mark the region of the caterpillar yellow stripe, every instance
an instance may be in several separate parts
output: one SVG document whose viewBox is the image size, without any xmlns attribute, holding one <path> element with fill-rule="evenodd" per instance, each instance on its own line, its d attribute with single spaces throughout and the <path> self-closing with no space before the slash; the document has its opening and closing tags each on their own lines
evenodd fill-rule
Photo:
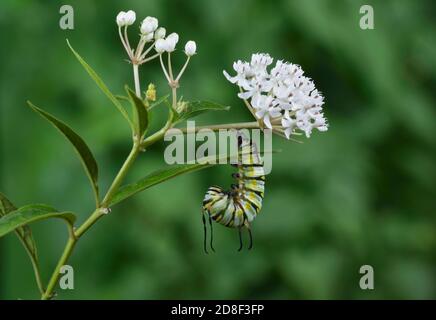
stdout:
<svg viewBox="0 0 436 320">
<path fill-rule="evenodd" d="M 252 243 L 251 224 L 261 209 L 264 195 L 265 175 L 263 162 L 255 144 L 238 132 L 238 163 L 234 165 L 238 171 L 231 176 L 236 179 L 235 184 L 232 184 L 231 189 L 227 191 L 218 186 L 213 186 L 209 187 L 204 197 L 203 202 L 204 247 L 205 252 L 207 253 L 207 230 L 205 217 L 208 218 L 211 232 L 210 241 L 210 247 L 214 252 L 213 243 L 213 236 L 212 221 L 231 228 L 237 228 L 239 233 L 239 239 L 240 243 L 239 252 L 242 248 L 242 237 L 241 232 L 244 227 L 249 231 L 250 240 L 249 249 L 252 249 Z"/>
</svg>

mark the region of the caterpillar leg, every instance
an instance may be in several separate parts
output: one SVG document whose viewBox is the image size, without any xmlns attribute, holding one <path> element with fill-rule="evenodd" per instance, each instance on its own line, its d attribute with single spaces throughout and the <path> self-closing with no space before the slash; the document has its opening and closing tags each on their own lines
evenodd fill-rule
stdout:
<svg viewBox="0 0 436 320">
<path fill-rule="evenodd" d="M 241 229 L 243 228 L 239 228 L 238 230 L 239 236 L 240 248 L 239 246 L 238 252 L 242 250 L 243 245 L 242 238 L 242 234 Z"/>
<path fill-rule="evenodd" d="M 213 246 L 213 230 L 212 219 L 210 215 L 209 216 L 210 233 L 210 247 L 213 252 L 215 252 L 215 250 Z"/>
<path fill-rule="evenodd" d="M 249 234 L 250 243 L 248 249 L 249 250 L 251 250 L 253 246 L 253 239 L 252 235 L 251 228 L 248 227 L 247 229 Z"/>
<path fill-rule="evenodd" d="M 202 219 L 204 230 L 204 242 L 203 240 L 204 251 L 207 255 L 208 253 L 206 244 L 207 242 L 207 230 L 205 218 L 204 212 L 202 215 Z"/>
</svg>

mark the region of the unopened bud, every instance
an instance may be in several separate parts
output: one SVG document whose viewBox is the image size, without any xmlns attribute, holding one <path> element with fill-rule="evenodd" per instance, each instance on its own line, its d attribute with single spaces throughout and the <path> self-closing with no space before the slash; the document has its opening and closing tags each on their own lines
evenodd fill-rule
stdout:
<svg viewBox="0 0 436 320">
<path fill-rule="evenodd" d="M 148 101 L 156 101 L 156 92 L 155 85 L 152 83 L 151 82 L 148 86 L 148 87 L 145 94 L 147 102 Z"/>
</svg>

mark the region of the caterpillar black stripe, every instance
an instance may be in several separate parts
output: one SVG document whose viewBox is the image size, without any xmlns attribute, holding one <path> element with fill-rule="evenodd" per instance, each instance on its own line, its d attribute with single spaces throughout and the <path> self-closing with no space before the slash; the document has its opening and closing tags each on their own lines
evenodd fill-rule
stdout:
<svg viewBox="0 0 436 320">
<path fill-rule="evenodd" d="M 265 176 L 263 162 L 258 152 L 255 144 L 240 133 L 238 133 L 238 163 L 234 165 L 238 171 L 231 176 L 236 179 L 236 183 L 232 185 L 230 190 L 226 191 L 218 186 L 212 186 L 208 188 L 203 201 L 204 246 L 204 249 L 207 254 L 207 236 L 206 217 L 208 220 L 211 232 L 210 239 L 210 246 L 212 251 L 215 251 L 213 247 L 213 235 L 212 220 L 227 227 L 238 229 L 240 245 L 238 251 L 242 250 L 242 229 L 246 228 L 249 234 L 250 242 L 248 249 L 252 248 L 253 242 L 251 230 L 251 224 L 261 209 L 264 195 L 264 190 Z"/>
</svg>

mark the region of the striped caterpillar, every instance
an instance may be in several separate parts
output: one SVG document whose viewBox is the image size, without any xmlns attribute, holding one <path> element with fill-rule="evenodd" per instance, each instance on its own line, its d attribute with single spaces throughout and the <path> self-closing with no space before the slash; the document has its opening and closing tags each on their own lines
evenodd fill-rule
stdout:
<svg viewBox="0 0 436 320">
<path fill-rule="evenodd" d="M 208 188 L 203 201 L 203 211 L 202 218 L 204 229 L 204 251 L 208 253 L 206 248 L 207 236 L 206 217 L 208 218 L 211 232 L 210 241 L 210 247 L 212 251 L 215 251 L 213 247 L 213 237 L 212 220 L 227 227 L 238 229 L 240 246 L 238 252 L 243 248 L 241 231 L 245 227 L 248 231 L 250 240 L 249 251 L 252 247 L 253 243 L 251 229 L 251 223 L 259 212 L 262 206 L 262 202 L 264 195 L 264 190 L 265 176 L 263 162 L 257 150 L 256 146 L 251 140 L 246 138 L 240 133 L 238 133 L 238 163 L 234 165 L 238 171 L 231 176 L 236 179 L 236 183 L 231 185 L 231 189 L 227 191 L 218 186 L 212 186 Z"/>
</svg>

